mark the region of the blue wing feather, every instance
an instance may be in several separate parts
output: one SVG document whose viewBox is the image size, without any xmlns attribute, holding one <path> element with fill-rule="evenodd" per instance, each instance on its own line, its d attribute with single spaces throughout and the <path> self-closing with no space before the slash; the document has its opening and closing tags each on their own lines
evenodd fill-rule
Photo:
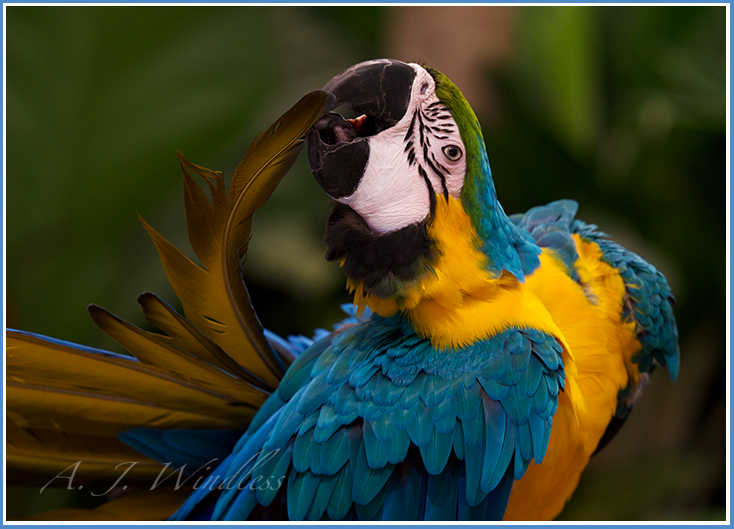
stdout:
<svg viewBox="0 0 734 529">
<path fill-rule="evenodd" d="M 561 348 L 553 338 L 538 331 L 510 329 L 483 342 L 452 351 L 439 351 L 417 335 L 400 317 L 384 318 L 373 316 L 369 323 L 357 324 L 315 344 L 298 355 L 286 377 L 286 387 L 277 389 L 254 430 L 252 426 L 235 447 L 236 455 L 225 469 L 232 474 L 260 451 L 281 451 L 278 458 L 262 462 L 258 469 L 274 482 L 287 476 L 285 493 L 278 496 L 278 489 L 253 492 L 224 490 L 217 499 L 213 517 L 249 516 L 258 504 L 258 516 L 280 508 L 273 499 L 284 498 L 290 519 L 398 519 L 436 519 L 440 516 L 479 520 L 488 515 L 500 517 L 507 503 L 506 476 L 520 477 L 531 459 L 544 455 L 562 376 Z M 254 471 L 237 477 L 244 485 L 256 486 L 258 477 Z M 412 495 L 408 506 L 402 498 L 407 494 Z"/>
<path fill-rule="evenodd" d="M 423 519 L 427 521 L 451 521 L 456 520 L 459 482 L 459 461 L 454 458 L 450 458 L 443 472 L 439 475 L 427 475 L 427 486 L 425 502 L 425 511 Z"/>
<path fill-rule="evenodd" d="M 310 466 L 310 446 L 313 436 L 313 430 L 308 431 L 295 437 L 293 457 L 293 466 L 296 472 L 305 472 L 309 470 Z"/>
<path fill-rule="evenodd" d="M 289 519 L 293 521 L 303 521 L 311 507 L 318 485 L 320 478 L 309 470 L 302 472 L 294 472 L 290 475 L 287 487 L 287 506 Z"/>
<path fill-rule="evenodd" d="M 369 467 L 373 469 L 379 469 L 384 467 L 388 461 L 387 454 L 383 448 L 383 444 L 377 439 L 373 430 L 372 423 L 366 420 L 363 424 L 363 435 L 365 451 Z"/>
<path fill-rule="evenodd" d="M 384 467 L 372 469 L 368 464 L 364 445 L 362 442 L 354 470 L 352 496 L 354 502 L 360 504 L 364 505 L 370 502 L 380 491 L 391 475 L 394 465 L 388 463 Z"/>
<path fill-rule="evenodd" d="M 320 410 L 317 410 L 309 414 L 304 417 L 301 422 L 297 429 L 298 435 L 302 435 L 315 427 L 318 421 Z"/>
<path fill-rule="evenodd" d="M 225 513 L 223 513 L 223 521 L 235 521 L 245 519 L 249 516 L 250 512 L 256 507 L 258 503 L 255 491 L 247 487 L 236 497 Z"/>
<path fill-rule="evenodd" d="M 371 501 L 365 505 L 361 505 L 355 502 L 353 506 L 358 520 L 363 521 L 369 521 L 380 520 L 387 490 L 387 483 L 382 487 Z"/>
<path fill-rule="evenodd" d="M 442 473 L 451 453 L 453 442 L 453 431 L 449 433 L 442 433 L 435 428 L 433 428 L 431 437 L 429 441 L 426 445 L 420 447 L 420 453 L 427 472 L 433 475 L 437 475 Z"/>
<path fill-rule="evenodd" d="M 306 518 L 311 521 L 319 520 L 323 517 L 339 479 L 339 474 L 322 476 L 316 489 L 311 506 L 307 514 Z"/>
<path fill-rule="evenodd" d="M 466 476 L 461 473 L 459 483 L 459 497 L 457 509 L 457 521 L 484 521 L 487 510 L 487 502 L 490 497 L 486 494 L 477 501 L 476 499 L 471 499 L 467 497 L 468 490 L 466 486 Z"/>
<path fill-rule="evenodd" d="M 392 478 L 387 486 L 387 492 L 383 508 L 383 521 L 412 521 L 419 520 L 419 508 L 423 477 L 421 471 L 409 460 L 396 467 Z"/>
<path fill-rule="evenodd" d="M 485 498 L 487 493 L 482 490 L 481 483 L 482 473 L 484 465 L 484 461 L 485 447 L 483 441 L 480 445 L 474 446 L 467 444 L 464 446 L 465 466 L 465 500 L 469 506 L 475 506 L 482 502 Z"/>
<path fill-rule="evenodd" d="M 482 475 L 489 477 L 493 473 L 499 462 L 503 444 L 505 439 L 505 433 L 507 425 L 507 417 L 501 404 L 489 398 L 484 398 L 483 402 L 485 429 L 485 445 L 484 464 L 482 470 Z"/>
<path fill-rule="evenodd" d="M 406 458 L 410 445 L 410 437 L 406 430 L 401 429 L 396 431 L 392 439 L 383 442 L 383 446 L 386 452 L 387 459 L 389 463 L 394 464 L 400 463 L 402 461 Z"/>
<path fill-rule="evenodd" d="M 226 471 L 235 457 L 234 452 L 224 459 L 214 472 L 210 476 L 211 480 L 208 481 L 208 485 L 196 489 L 170 518 L 171 521 L 182 521 L 187 519 L 192 512 L 205 502 L 207 495 L 213 491 L 225 479 Z"/>
<path fill-rule="evenodd" d="M 270 505 L 277 495 L 291 463 L 293 454 L 293 443 L 289 443 L 279 454 L 274 454 L 275 457 L 270 457 L 265 464 L 261 466 L 257 464 L 258 474 L 264 477 L 266 483 L 262 484 L 257 487 L 257 499 L 260 504 L 266 506 Z M 264 448 L 263 452 L 267 453 L 271 451 Z"/>
<path fill-rule="evenodd" d="M 483 481 L 483 489 L 490 491 L 495 488 L 504 475 L 510 463 L 515 447 L 515 429 L 508 424 L 505 433 L 502 448 L 498 462 L 492 474 L 487 476 L 482 475 Z"/>
<path fill-rule="evenodd" d="M 488 496 L 487 509 L 484 519 L 488 521 L 501 521 L 503 517 L 507 505 L 514 481 L 513 465 L 510 464 L 501 480 Z"/>
<path fill-rule="evenodd" d="M 426 445 L 430 440 L 433 427 L 433 408 L 426 405 L 423 401 L 418 401 L 416 408 L 415 418 L 409 425 L 407 429 L 413 443 L 421 447 Z"/>
<path fill-rule="evenodd" d="M 339 473 L 335 487 L 327 507 L 327 514 L 333 520 L 341 520 L 346 517 L 352 505 L 352 475 L 350 465 L 345 465 Z"/>
<path fill-rule="evenodd" d="M 324 474 L 328 475 L 332 475 L 339 471 L 346 463 L 349 457 L 349 450 L 348 427 L 342 426 L 324 443 L 321 452 L 321 468 Z"/>
</svg>

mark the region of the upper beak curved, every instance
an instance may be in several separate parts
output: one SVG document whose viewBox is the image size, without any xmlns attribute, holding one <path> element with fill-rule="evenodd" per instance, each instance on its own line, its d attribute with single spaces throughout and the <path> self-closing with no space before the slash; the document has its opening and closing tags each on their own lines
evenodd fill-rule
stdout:
<svg viewBox="0 0 734 529">
<path fill-rule="evenodd" d="M 411 91 L 416 72 L 410 65 L 393 59 L 380 59 L 360 63 L 349 68 L 334 77 L 324 86 L 324 90 L 335 95 L 335 108 L 343 104 L 371 119 L 371 123 L 378 123 L 380 130 L 393 126 L 405 115 L 410 101 Z M 352 123 L 332 111 L 317 123 L 308 138 L 308 153 L 309 165 L 317 181 L 330 196 L 337 199 L 349 196 L 356 190 L 369 159 L 368 131 L 355 129 Z"/>
<path fill-rule="evenodd" d="M 413 81 L 416 75 L 415 70 L 407 64 L 396 60 L 388 59 L 379 59 L 360 63 L 349 68 L 334 77 L 322 89 L 331 93 L 336 97 L 335 107 L 345 103 L 353 110 L 380 120 L 391 126 L 398 122 L 404 115 L 407 109 L 410 98 Z"/>
</svg>

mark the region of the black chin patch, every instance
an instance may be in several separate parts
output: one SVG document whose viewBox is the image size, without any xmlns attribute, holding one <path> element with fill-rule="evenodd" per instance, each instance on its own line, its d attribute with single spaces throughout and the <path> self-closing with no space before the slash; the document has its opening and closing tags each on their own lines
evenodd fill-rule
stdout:
<svg viewBox="0 0 734 529">
<path fill-rule="evenodd" d="M 433 260 L 436 250 L 427 233 L 425 221 L 385 234 L 374 232 L 357 212 L 344 204 L 337 204 L 328 219 L 324 239 L 327 249 L 327 260 L 344 260 L 344 271 L 350 279 L 362 282 L 370 294 L 385 299 L 399 295 L 402 284 L 416 279 Z"/>
</svg>

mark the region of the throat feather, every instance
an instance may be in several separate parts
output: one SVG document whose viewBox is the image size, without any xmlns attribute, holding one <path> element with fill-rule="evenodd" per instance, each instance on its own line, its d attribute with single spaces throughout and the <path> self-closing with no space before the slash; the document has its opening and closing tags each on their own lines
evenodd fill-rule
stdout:
<svg viewBox="0 0 734 529">
<path fill-rule="evenodd" d="M 478 240 L 469 218 L 464 211 L 460 201 L 451 197 L 447 200 L 434 194 L 435 212 L 425 226 L 425 232 L 432 252 L 431 257 L 416 263 L 411 280 L 403 281 L 399 290 L 395 292 L 388 298 L 374 294 L 374 290 L 347 272 L 350 287 L 355 290 L 355 303 L 361 307 L 368 306 L 375 312 L 384 316 L 392 315 L 398 311 L 410 311 L 427 299 L 447 307 L 461 306 L 465 300 L 474 296 L 488 287 L 496 284 L 516 281 L 510 274 L 499 279 L 491 278 L 486 269 L 487 256 L 480 250 Z"/>
<path fill-rule="evenodd" d="M 358 285 L 368 295 L 381 299 L 400 298 L 402 294 L 433 262 L 436 256 L 435 245 L 428 236 L 426 222 L 415 223 L 389 233 L 374 232 L 358 213 L 346 205 L 338 203 L 328 219 L 324 240 L 327 247 L 327 259 L 340 261 L 351 284 Z"/>
</svg>

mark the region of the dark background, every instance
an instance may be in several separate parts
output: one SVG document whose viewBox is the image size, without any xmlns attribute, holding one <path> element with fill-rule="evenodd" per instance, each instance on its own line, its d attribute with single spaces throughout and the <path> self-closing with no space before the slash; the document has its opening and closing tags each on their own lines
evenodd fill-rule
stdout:
<svg viewBox="0 0 734 529">
<path fill-rule="evenodd" d="M 253 138 L 300 97 L 356 62 L 380 56 L 427 63 L 443 72 L 462 89 L 482 121 L 499 198 L 508 214 L 564 197 L 580 202 L 579 217 L 599 226 L 665 272 L 676 296 L 682 358 L 680 379 L 672 385 L 662 370 L 654 375 L 639 406 L 616 439 L 593 460 L 560 520 L 723 520 L 726 515 L 726 157 L 726 8 L 722 7 L 353 7 L 342 8 L 160 7 L 9 7 L 7 11 L 6 319 L 9 326 L 116 351 L 116 345 L 93 325 L 84 307 L 92 301 L 139 325 L 144 325 L 136 295 L 149 289 L 174 303 L 153 245 L 137 220 L 136 210 L 174 243 L 187 249 L 177 148 L 196 163 L 231 174 Z M 308 172 L 304 156 L 256 218 L 245 274 L 257 309 L 265 326 L 280 333 L 310 333 L 315 326 L 329 327 L 339 317 L 338 304 L 349 300 L 339 268 L 324 261 L 320 230 L 331 206 Z M 16 516 L 64 505 L 89 503 L 85 494 L 17 487 L 9 491 L 7 515 Z"/>
</svg>

